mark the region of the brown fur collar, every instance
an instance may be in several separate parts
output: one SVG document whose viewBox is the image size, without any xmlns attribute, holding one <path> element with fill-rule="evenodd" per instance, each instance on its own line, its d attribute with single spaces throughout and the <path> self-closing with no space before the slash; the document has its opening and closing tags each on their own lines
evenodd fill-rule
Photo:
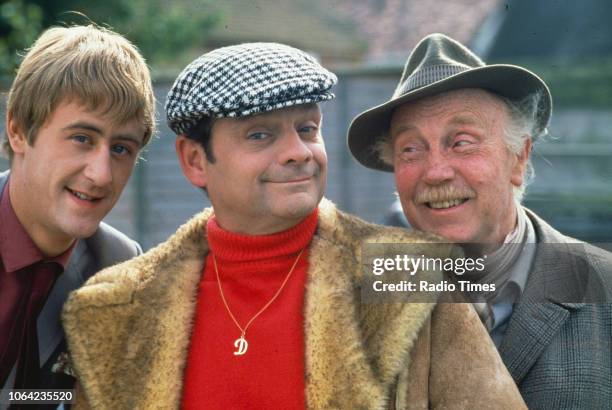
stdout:
<svg viewBox="0 0 612 410">
<path fill-rule="evenodd" d="M 181 400 L 183 372 L 188 351 L 199 281 L 208 247 L 205 235 L 205 224 L 213 212 L 208 209 L 193 217 L 165 242 L 141 256 L 98 273 L 82 288 L 72 294 L 64 309 L 64 324 L 75 368 L 86 400 L 92 407 L 109 408 L 177 408 Z M 362 273 L 360 259 L 362 242 L 397 243 L 431 242 L 436 240 L 431 236 L 401 229 L 379 227 L 340 212 L 328 201 L 323 200 L 320 206 L 318 228 L 310 246 L 309 270 L 305 302 L 306 369 L 307 407 L 312 409 L 345 408 L 383 409 L 387 404 L 390 387 L 400 371 L 408 367 L 409 353 L 421 327 L 433 308 L 433 304 L 360 304 L 359 280 Z M 440 245 L 440 253 L 447 256 L 451 251 L 450 246 Z"/>
</svg>

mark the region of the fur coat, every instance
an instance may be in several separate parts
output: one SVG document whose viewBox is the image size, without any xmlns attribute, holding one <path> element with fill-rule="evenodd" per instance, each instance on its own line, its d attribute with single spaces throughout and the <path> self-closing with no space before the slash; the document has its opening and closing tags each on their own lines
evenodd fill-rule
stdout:
<svg viewBox="0 0 612 410">
<path fill-rule="evenodd" d="M 521 397 L 472 307 L 465 304 L 398 303 L 361 304 L 359 286 L 362 269 L 360 259 L 362 242 L 397 243 L 436 242 L 432 236 L 400 229 L 376 226 L 340 212 L 325 199 L 320 206 L 318 227 L 310 246 L 309 268 L 304 306 L 306 405 L 308 409 L 403 409 L 407 408 L 512 409 L 525 407 Z M 129 409 L 178 408 L 181 402 L 184 370 L 188 352 L 199 283 L 208 246 L 205 236 L 205 225 L 212 212 L 209 208 L 194 217 L 165 242 L 141 256 L 98 273 L 82 288 L 71 295 L 64 309 L 63 321 L 79 385 L 76 408 Z M 454 251 L 450 245 L 440 244 L 438 257 L 448 256 Z"/>
</svg>

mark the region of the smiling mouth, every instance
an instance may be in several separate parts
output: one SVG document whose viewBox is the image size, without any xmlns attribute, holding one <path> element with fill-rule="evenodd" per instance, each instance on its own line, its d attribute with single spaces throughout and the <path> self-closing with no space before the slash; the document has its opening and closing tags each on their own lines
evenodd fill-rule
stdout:
<svg viewBox="0 0 612 410">
<path fill-rule="evenodd" d="M 468 198 L 464 198 L 460 199 L 456 199 L 441 201 L 429 202 L 425 202 L 425 204 L 428 208 L 433 209 L 447 209 L 451 208 L 456 207 L 468 201 L 470 199 Z"/>
<path fill-rule="evenodd" d="M 310 177 L 307 177 L 303 178 L 297 179 L 285 181 L 287 183 L 296 183 L 309 181 L 311 179 Z"/>
<path fill-rule="evenodd" d="M 84 194 L 84 193 L 67 188 L 67 189 L 72 195 L 81 200 L 83 200 L 91 202 L 95 202 L 100 200 L 102 198 L 98 198 Z"/>
<path fill-rule="evenodd" d="M 308 176 L 306 177 L 302 177 L 288 180 L 270 181 L 268 182 L 275 183 L 280 183 L 278 184 L 287 183 L 295 183 L 306 182 L 311 180 L 312 176 Z"/>
</svg>

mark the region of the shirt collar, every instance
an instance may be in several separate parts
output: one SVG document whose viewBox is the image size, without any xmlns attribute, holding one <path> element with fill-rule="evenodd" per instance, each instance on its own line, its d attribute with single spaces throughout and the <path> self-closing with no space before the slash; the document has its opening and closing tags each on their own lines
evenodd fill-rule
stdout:
<svg viewBox="0 0 612 410">
<path fill-rule="evenodd" d="M 64 271 L 74 247 L 74 242 L 70 248 L 60 255 L 50 258 L 46 258 L 30 237 L 25 229 L 18 219 L 11 204 L 9 190 L 10 176 L 0 197 L 0 240 L 0 256 L 6 272 L 10 273 L 14 272 L 41 261 L 56 263 L 60 265 Z"/>
<path fill-rule="evenodd" d="M 508 281 L 495 299 L 493 303 L 504 302 L 514 303 L 520 296 L 524 290 L 533 261 L 535 254 L 536 235 L 535 230 L 531 221 L 523 210 L 522 206 L 518 206 L 517 209 L 518 218 L 523 218 L 525 225 L 525 233 L 526 237 L 518 258 L 509 269 L 508 275 Z"/>
</svg>

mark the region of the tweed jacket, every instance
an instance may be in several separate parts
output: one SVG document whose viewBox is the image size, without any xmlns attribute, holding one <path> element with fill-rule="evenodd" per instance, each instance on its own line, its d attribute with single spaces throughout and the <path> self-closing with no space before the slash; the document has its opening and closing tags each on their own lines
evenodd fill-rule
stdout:
<svg viewBox="0 0 612 410">
<path fill-rule="evenodd" d="M 557 244 L 537 248 L 532 269 L 529 275 L 521 302 L 516 305 L 503 340 L 499 349 L 501 355 L 529 407 L 535 409 L 612 409 L 612 255 L 597 248 L 561 234 L 531 211 L 526 211 L 534 226 L 539 244 Z M 581 300 L 596 301 L 609 303 L 585 303 Z"/>
<path fill-rule="evenodd" d="M 64 333 L 61 324 L 61 309 L 70 292 L 78 288 L 92 275 L 103 268 L 131 258 L 143 252 L 138 244 L 123 234 L 102 222 L 93 236 L 77 242 L 65 270 L 57 279 L 37 320 L 37 328 L 41 373 L 42 388 L 70 388 L 74 382 L 74 378 L 51 371 L 61 354 L 66 352 Z M 4 188 L 9 176 L 9 170 L 0 174 L 0 193 Z"/>
<path fill-rule="evenodd" d="M 405 303 L 361 304 L 359 282 L 362 271 L 360 259 L 362 239 L 369 242 L 430 242 L 438 240 L 429 235 L 373 225 L 337 211 L 330 202 L 323 200 L 319 208 L 318 227 L 309 248 L 309 264 L 304 309 L 306 406 L 310 409 L 456 408 L 461 409 L 488 408 L 525 408 L 520 394 L 471 306 L 464 304 Z M 208 248 L 205 236 L 205 225 L 213 211 L 209 209 L 197 215 L 182 227 L 166 242 L 137 258 L 98 273 L 82 288 L 72 294 L 64 308 L 63 320 L 79 385 L 76 407 L 107 409 L 170 409 L 179 407 L 182 395 L 184 370 L 188 352 L 200 278 Z M 435 256 L 444 257 L 452 254 L 453 246 L 440 243 Z"/>
</svg>

